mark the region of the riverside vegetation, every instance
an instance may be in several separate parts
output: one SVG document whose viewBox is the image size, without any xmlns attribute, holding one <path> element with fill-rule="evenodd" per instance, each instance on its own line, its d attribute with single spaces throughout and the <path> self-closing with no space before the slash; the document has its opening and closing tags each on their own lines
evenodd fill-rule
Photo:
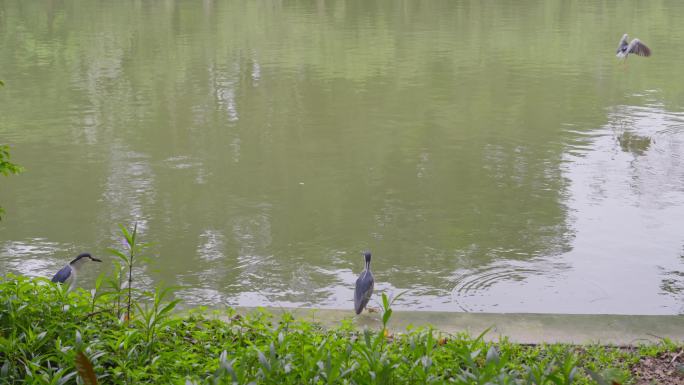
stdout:
<svg viewBox="0 0 684 385">
<path fill-rule="evenodd" d="M 110 250 L 117 258 L 113 276 L 99 276 L 92 290 L 67 291 L 67 285 L 54 285 L 46 279 L 8 275 L 0 279 L 0 382 L 20 384 L 60 384 L 73 383 L 96 384 L 443 384 L 609 384 L 632 384 L 629 368 L 645 356 L 653 356 L 682 348 L 670 342 L 630 349 L 599 346 L 579 347 L 564 345 L 518 345 L 504 339 L 495 343 L 465 334 L 448 335 L 426 327 L 393 334 L 389 327 L 393 300 L 382 294 L 382 328 L 377 331 L 355 329 L 350 318 L 331 330 L 287 314 L 275 318 L 263 309 L 241 317 L 232 309 L 211 312 L 203 308 L 174 313 L 178 300 L 170 300 L 172 289 L 159 288 L 151 292 L 135 289 L 134 265 L 142 261 L 145 245 L 138 242 L 136 227 L 130 231 L 122 227 L 124 247 Z"/>
</svg>

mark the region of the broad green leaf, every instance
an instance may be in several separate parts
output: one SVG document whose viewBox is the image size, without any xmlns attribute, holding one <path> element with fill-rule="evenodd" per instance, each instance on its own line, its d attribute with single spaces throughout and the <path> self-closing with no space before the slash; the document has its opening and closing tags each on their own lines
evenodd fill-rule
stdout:
<svg viewBox="0 0 684 385">
<path fill-rule="evenodd" d="M 392 314 L 392 309 L 388 309 L 384 312 L 383 317 L 383 323 L 385 326 L 388 322 Z"/>
</svg>

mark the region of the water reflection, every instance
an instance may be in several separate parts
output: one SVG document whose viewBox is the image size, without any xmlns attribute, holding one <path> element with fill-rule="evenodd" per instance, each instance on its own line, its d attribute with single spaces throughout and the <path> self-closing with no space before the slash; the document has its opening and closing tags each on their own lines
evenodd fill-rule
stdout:
<svg viewBox="0 0 684 385">
<path fill-rule="evenodd" d="M 626 152 L 630 152 L 637 156 L 644 155 L 648 150 L 652 143 L 652 139 L 647 136 L 640 136 L 628 131 L 626 131 L 616 137 L 621 149 Z"/>
<path fill-rule="evenodd" d="M 634 301 L 642 301 L 639 306 L 645 313 L 664 314 L 682 311 L 681 295 L 683 259 L 671 257 L 679 254 L 682 238 L 679 219 L 684 215 L 684 166 L 681 155 L 684 142 L 681 114 L 664 110 L 661 105 L 653 104 L 647 107 L 627 105 L 614 107 L 608 114 L 609 122 L 599 129 L 585 133 L 575 132 L 576 138 L 564 161 L 563 172 L 567 182 L 567 206 L 572 232 L 555 228 L 550 235 L 568 237 L 565 249 L 540 250 L 538 257 L 516 261 L 509 250 L 488 250 L 489 254 L 503 256 L 484 266 L 470 263 L 468 255 L 477 252 L 478 246 L 473 245 L 458 258 L 464 268 L 456 270 L 449 281 L 453 285 L 452 300 L 462 311 L 513 311 L 522 307 L 531 312 L 602 313 L 633 313 Z M 652 292 L 659 292 L 663 297 L 657 302 L 647 299 Z M 550 238 L 548 244 L 565 244 Z M 449 308 L 432 303 L 430 308 Z M 496 158 L 497 151 L 493 147 L 489 153 Z M 499 159 L 496 164 L 506 164 Z"/>
<path fill-rule="evenodd" d="M 682 261 L 675 258 L 681 248 L 680 219 L 684 213 L 684 167 L 681 150 L 684 143 L 681 114 L 667 111 L 660 105 L 647 101 L 658 95 L 647 95 L 640 105 L 618 105 L 610 111 L 607 124 L 587 139 L 590 148 L 568 155 L 566 173 L 569 180 L 569 208 L 574 214 L 574 227 L 577 231 L 572 252 L 562 256 L 573 266 L 567 278 L 575 288 L 576 295 L 589 303 L 587 308 L 604 312 L 629 313 L 633 302 L 642 300 L 641 307 L 650 313 L 679 312 L 678 296 L 674 293 L 666 293 L 656 304 L 643 293 L 658 292 L 667 271 L 680 271 Z M 595 297 L 581 287 L 580 282 L 589 282 L 605 294 Z"/>
<path fill-rule="evenodd" d="M 126 223 L 133 217 L 143 235 L 148 227 L 146 208 L 154 204 L 157 192 L 154 187 L 155 181 L 155 176 L 149 164 L 149 156 L 128 149 L 122 145 L 116 145 L 111 148 L 110 168 L 103 192 L 103 198 L 109 208 L 102 222 L 111 221 L 118 223 Z"/>
<path fill-rule="evenodd" d="M 678 270 L 672 271 L 663 271 L 662 273 L 664 277 L 662 283 L 660 287 L 664 294 L 669 295 L 677 296 L 681 297 L 684 293 L 684 271 Z M 681 262 L 684 264 L 684 261 Z M 684 255 L 682 258 L 684 259 Z"/>
<path fill-rule="evenodd" d="M 23 241 L 19 241 L 7 242 L 2 245 L 1 254 L 3 257 L 3 263 L 12 271 L 24 275 L 34 277 L 39 276 L 50 278 L 71 259 L 63 259 L 70 257 L 59 258 L 60 251 L 68 247 L 68 245 L 61 245 L 55 242 L 51 242 L 44 239 L 36 238 Z"/>
<path fill-rule="evenodd" d="M 0 20 L 1 49 L 0 64 L 8 84 L 0 93 L 0 136 L 16 145 L 16 159 L 30 171 L 2 186 L 0 202 L 11 211 L 0 225 L 0 265 L 18 272 L 14 249 L 20 243 L 55 244 L 50 254 L 30 251 L 25 257 L 39 262 L 24 269 L 46 275 L 57 258 L 83 248 L 98 253 L 118 242 L 116 224 L 138 222 L 143 238 L 153 242 L 151 266 L 141 269 L 143 282 L 184 282 L 179 295 L 195 304 L 351 307 L 353 283 L 362 266 L 360 250 L 372 249 L 379 291 L 410 290 L 398 305 L 404 308 L 465 311 L 675 312 L 681 266 L 682 184 L 682 94 L 679 67 L 684 51 L 663 49 L 683 39 L 684 31 L 677 19 L 661 16 L 683 14 L 684 5 L 673 3 L 642 10 L 637 19 L 628 9 L 586 2 L 571 6 L 562 1 L 499 3 L 475 1 L 265 2 L 222 1 L 145 3 L 72 1 L 41 3 L 4 0 Z M 648 24 L 657 56 L 620 67 L 613 59 L 615 21 Z"/>
</svg>

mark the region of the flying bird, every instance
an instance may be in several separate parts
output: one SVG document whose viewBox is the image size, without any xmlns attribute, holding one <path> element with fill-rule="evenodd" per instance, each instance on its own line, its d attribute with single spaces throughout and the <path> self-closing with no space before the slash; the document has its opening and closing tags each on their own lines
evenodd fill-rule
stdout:
<svg viewBox="0 0 684 385">
<path fill-rule="evenodd" d="M 374 278 L 370 269 L 371 255 L 369 251 L 364 252 L 365 262 L 365 269 L 359 276 L 356 282 L 354 300 L 355 311 L 357 315 L 361 313 L 368 303 L 373 292 L 374 284 Z"/>
<path fill-rule="evenodd" d="M 70 280 L 69 290 L 73 290 L 76 286 L 76 282 L 77 274 L 79 270 L 87 261 L 102 262 L 101 260 L 93 257 L 88 253 L 82 253 L 57 272 L 52 279 L 52 282 L 59 283 L 64 283 L 68 280 Z"/>
<path fill-rule="evenodd" d="M 616 57 L 626 59 L 629 54 L 634 54 L 647 57 L 651 55 L 651 49 L 647 46 L 637 38 L 634 39 L 630 42 L 628 42 L 628 34 L 624 34 L 621 39 L 618 46 L 616 53 Z"/>
</svg>

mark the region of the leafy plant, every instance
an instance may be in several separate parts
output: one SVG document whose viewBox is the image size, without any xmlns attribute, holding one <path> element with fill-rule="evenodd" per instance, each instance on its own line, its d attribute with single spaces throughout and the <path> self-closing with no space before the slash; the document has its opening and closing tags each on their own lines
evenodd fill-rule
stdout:
<svg viewBox="0 0 684 385">
<path fill-rule="evenodd" d="M 153 356 L 155 340 L 160 328 L 172 325 L 175 320 L 169 318 L 170 313 L 181 300 L 174 300 L 163 304 L 163 300 L 172 292 L 170 288 L 157 289 L 153 292 L 149 293 L 145 293 L 151 300 L 151 304 L 135 301 L 134 305 L 138 312 L 139 318 L 137 318 L 138 328 L 142 333 L 148 356 Z"/>
<path fill-rule="evenodd" d="M 138 234 L 138 226 L 136 222 L 131 232 L 123 225 L 119 225 L 123 238 L 124 251 L 113 248 L 109 249 L 110 253 L 119 258 L 120 262 L 115 265 L 115 273 L 114 280 L 110 280 L 116 296 L 117 312 L 117 316 L 121 318 L 127 323 L 130 321 L 131 314 L 131 310 L 133 306 L 133 271 L 135 263 L 141 256 L 142 251 L 149 245 L 145 243 L 139 243 L 137 238 Z M 122 313 L 122 304 L 125 304 L 125 312 Z M 125 284 L 122 279 L 126 279 Z M 122 303 L 122 293 L 124 298 Z"/>
</svg>

